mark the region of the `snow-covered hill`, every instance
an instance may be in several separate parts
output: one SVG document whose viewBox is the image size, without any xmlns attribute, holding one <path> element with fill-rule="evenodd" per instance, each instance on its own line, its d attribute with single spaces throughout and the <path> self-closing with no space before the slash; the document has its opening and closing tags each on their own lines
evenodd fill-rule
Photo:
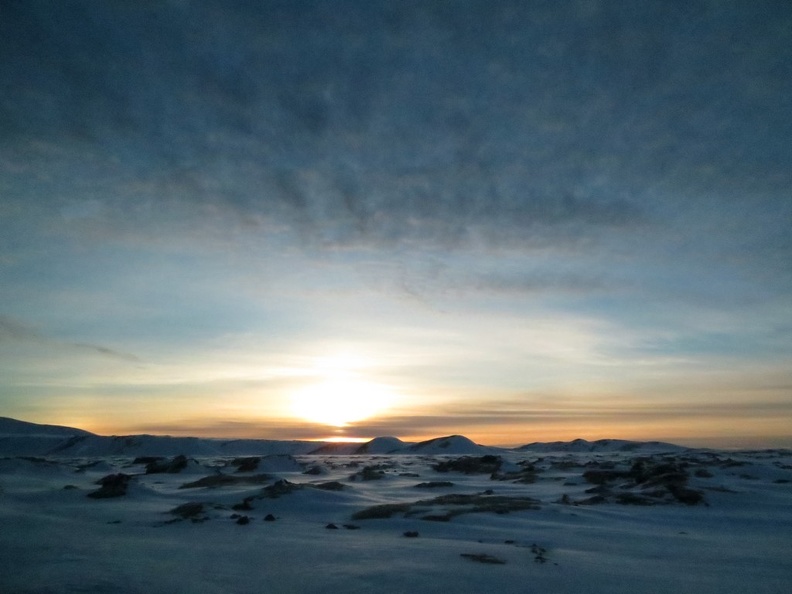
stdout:
<svg viewBox="0 0 792 594">
<path fill-rule="evenodd" d="M 577 439 L 567 442 L 560 441 L 543 443 L 539 442 L 528 444 L 515 449 L 518 451 L 584 453 L 593 452 L 648 452 L 679 451 L 687 448 L 673 444 L 655 441 L 644 442 L 618 439 L 602 439 L 594 441 L 588 441 L 584 439 Z"/>
<path fill-rule="evenodd" d="M 389 454 L 454 455 L 476 455 L 497 454 L 509 450 L 477 444 L 462 435 L 451 435 L 410 444 L 392 436 L 375 438 L 365 443 L 333 443 L 310 441 L 291 441 L 256 439 L 224 439 L 151 435 L 101 436 L 76 428 L 30 423 L 0 416 L 0 456 L 57 456 L 66 457 L 139 456 L 171 456 L 179 454 L 195 456 L 307 455 L 372 455 Z M 672 452 L 686 449 L 673 444 L 653 441 L 646 442 L 609 439 L 593 441 L 578 439 L 569 442 L 532 443 L 514 449 L 519 452 L 553 452 L 576 453 L 601 452 Z"/>
<path fill-rule="evenodd" d="M 479 445 L 462 435 L 452 435 L 428 440 L 410 445 L 403 450 L 404 453 L 422 454 L 433 455 L 437 454 L 460 455 L 482 455 L 493 453 L 497 449 Z"/>
<path fill-rule="evenodd" d="M 37 424 L 0 416 L 0 455 L 17 455 L 38 456 L 48 454 L 72 442 L 98 437 L 89 432 L 75 428 L 52 425 Z"/>
<path fill-rule="evenodd" d="M 356 454 L 385 454 L 399 452 L 410 445 L 395 437 L 387 436 L 375 438 L 359 447 L 355 451 Z"/>
<path fill-rule="evenodd" d="M 139 456 L 170 456 L 178 454 L 193 456 L 240 456 L 247 455 L 306 454 L 317 447 L 317 442 L 244 439 L 229 440 L 192 437 L 180 437 L 149 435 L 101 436 L 76 428 L 31 423 L 3 417 L 0 420 L 0 455 L 11 456 L 61 456 L 66 457 Z"/>
<path fill-rule="evenodd" d="M 7 417 L 0 417 L 0 437 L 14 436 L 41 437 L 58 437 L 80 435 L 88 436 L 93 434 L 85 430 L 69 427 L 54 425 L 38 424 L 19 420 Z"/>
</svg>

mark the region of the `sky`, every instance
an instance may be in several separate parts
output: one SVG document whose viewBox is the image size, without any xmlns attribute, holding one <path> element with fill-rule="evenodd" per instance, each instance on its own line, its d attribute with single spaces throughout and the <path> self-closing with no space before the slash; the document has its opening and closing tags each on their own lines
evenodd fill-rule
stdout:
<svg viewBox="0 0 792 594">
<path fill-rule="evenodd" d="M 103 434 L 143 433 L 284 439 L 346 439 L 393 435 L 409 441 L 458 433 L 490 446 L 582 438 L 656 439 L 709 446 L 792 446 L 792 4 L 786 1 L 430 0 L 177 0 L 167 1 L 5 0 L 0 3 L 0 416 L 79 427 Z"/>
</svg>

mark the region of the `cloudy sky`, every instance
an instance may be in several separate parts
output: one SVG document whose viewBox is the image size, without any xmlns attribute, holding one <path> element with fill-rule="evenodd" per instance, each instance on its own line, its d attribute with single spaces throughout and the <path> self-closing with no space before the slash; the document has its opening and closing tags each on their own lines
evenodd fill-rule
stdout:
<svg viewBox="0 0 792 594">
<path fill-rule="evenodd" d="M 411 440 L 458 432 L 488 444 L 605 437 L 664 439 L 695 445 L 792 445 L 792 4 L 783 1 L 436 0 L 254 0 L 90 1 L 7 0 L 0 3 L 0 416 L 76 426 L 102 433 L 156 433 L 297 438 L 397 436 Z"/>
</svg>

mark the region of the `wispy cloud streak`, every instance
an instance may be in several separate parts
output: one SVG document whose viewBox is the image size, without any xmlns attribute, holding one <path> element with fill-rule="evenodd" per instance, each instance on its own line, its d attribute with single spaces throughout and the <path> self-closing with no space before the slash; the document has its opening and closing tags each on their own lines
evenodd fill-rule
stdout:
<svg viewBox="0 0 792 594">
<path fill-rule="evenodd" d="M 140 358 L 133 354 L 120 351 L 104 346 L 91 343 L 62 341 L 43 334 L 34 328 L 9 317 L 0 315 L 0 343 L 7 342 L 29 342 L 62 349 L 88 352 L 106 357 L 133 362 L 141 362 Z"/>
</svg>

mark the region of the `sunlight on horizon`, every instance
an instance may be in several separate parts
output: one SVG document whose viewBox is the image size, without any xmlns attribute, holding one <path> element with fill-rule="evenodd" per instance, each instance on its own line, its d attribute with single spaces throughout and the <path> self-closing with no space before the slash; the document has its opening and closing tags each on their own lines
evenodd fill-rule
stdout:
<svg viewBox="0 0 792 594">
<path fill-rule="evenodd" d="M 370 418 L 385 411 L 390 405 L 393 399 L 389 389 L 381 385 L 353 378 L 331 378 L 307 386 L 295 392 L 292 396 L 291 411 L 294 416 L 302 420 L 334 427 L 341 427 Z"/>
<path fill-rule="evenodd" d="M 360 370 L 369 366 L 365 358 L 347 354 L 317 358 L 313 364 L 312 375 L 316 376 L 317 380 L 293 392 L 291 396 L 290 409 L 291 414 L 301 420 L 339 428 L 370 418 L 383 413 L 394 404 L 396 397 L 390 387 L 371 381 L 364 377 Z"/>
</svg>

